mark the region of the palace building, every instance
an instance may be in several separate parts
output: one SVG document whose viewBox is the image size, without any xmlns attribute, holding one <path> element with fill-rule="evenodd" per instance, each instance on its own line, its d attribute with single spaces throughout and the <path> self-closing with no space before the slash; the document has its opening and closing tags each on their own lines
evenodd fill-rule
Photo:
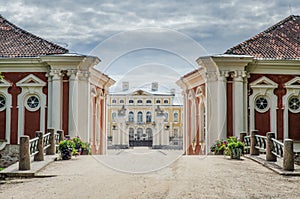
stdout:
<svg viewBox="0 0 300 199">
<path fill-rule="evenodd" d="M 184 146 L 186 150 L 186 154 L 192 154 L 192 141 L 196 139 L 196 153 L 200 154 L 200 148 L 205 148 L 207 153 L 212 144 L 216 139 L 223 138 L 230 136 L 238 136 L 240 132 L 248 132 L 255 129 L 259 130 L 259 134 L 264 135 L 268 132 L 274 132 L 279 140 L 289 138 L 295 141 L 300 141 L 300 33 L 300 16 L 294 16 L 292 15 L 281 21 L 264 31 L 228 50 L 223 55 L 200 57 L 196 60 L 200 68 L 183 76 L 177 83 L 184 91 L 184 105 L 186 108 L 184 114 Z"/>
<path fill-rule="evenodd" d="M 27 135 L 31 138 L 35 137 L 35 131 L 41 131 L 46 132 L 47 128 L 52 127 L 56 130 L 61 129 L 72 137 L 79 136 L 84 140 L 90 142 L 94 152 L 99 154 L 104 153 L 106 146 L 106 140 L 102 135 L 106 125 L 105 120 L 106 102 L 104 99 L 108 92 L 108 88 L 115 82 L 107 76 L 92 67 L 100 62 L 99 58 L 69 52 L 69 50 L 32 34 L 16 26 L 1 16 L 0 17 L 0 70 L 4 77 L 0 82 L 0 133 L 1 149 L 6 145 L 14 145 L 18 144 L 20 136 Z"/>
<path fill-rule="evenodd" d="M 110 93 L 108 97 L 108 117 L 108 123 L 107 127 L 109 146 L 111 148 L 127 148 L 137 146 L 146 146 L 154 148 L 182 149 L 182 107 L 175 96 L 175 90 L 171 89 L 169 92 L 163 91 L 159 87 L 157 82 L 152 83 L 149 87 L 143 88 L 129 89 L 129 82 L 122 82 L 122 91 L 118 92 Z"/>
</svg>

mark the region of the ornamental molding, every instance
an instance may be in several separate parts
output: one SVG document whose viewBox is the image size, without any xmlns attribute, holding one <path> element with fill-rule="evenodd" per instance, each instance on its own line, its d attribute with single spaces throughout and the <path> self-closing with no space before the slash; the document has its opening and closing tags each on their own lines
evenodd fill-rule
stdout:
<svg viewBox="0 0 300 199">
<path fill-rule="evenodd" d="M 31 74 L 27 76 L 16 83 L 17 86 L 22 87 L 41 87 L 46 86 L 46 83 L 45 82 L 34 75 L 32 74 Z"/>
</svg>

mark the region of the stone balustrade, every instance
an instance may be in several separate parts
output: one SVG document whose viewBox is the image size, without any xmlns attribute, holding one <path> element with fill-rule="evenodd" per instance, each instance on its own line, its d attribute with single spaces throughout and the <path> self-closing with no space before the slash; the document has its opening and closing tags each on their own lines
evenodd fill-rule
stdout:
<svg viewBox="0 0 300 199">
<path fill-rule="evenodd" d="M 266 136 L 262 136 L 258 135 L 258 131 L 256 130 L 252 130 L 254 131 L 251 131 L 250 135 L 247 136 L 244 132 L 240 134 L 240 138 L 245 144 L 246 153 L 248 149 L 249 150 L 250 154 L 255 156 L 260 154 L 260 152 L 262 152 L 266 154 L 266 160 L 269 161 L 277 161 L 277 158 L 282 158 L 283 160 L 283 170 L 289 171 L 293 171 L 294 169 L 294 157 L 293 144 L 293 140 L 289 139 L 285 139 L 283 143 L 275 139 L 275 133 L 271 132 L 267 132 Z"/>
<path fill-rule="evenodd" d="M 57 151 L 57 147 L 59 142 L 64 139 L 64 133 L 62 130 L 58 130 L 56 134 L 53 128 L 49 128 L 47 131 L 47 134 L 44 135 L 42 131 L 36 131 L 35 133 L 36 137 L 30 140 L 28 135 L 24 135 L 20 137 L 19 154 L 19 170 L 30 170 L 31 166 L 31 157 L 34 156 L 33 160 L 36 161 L 43 161 L 45 153 L 47 154 L 45 155 L 55 155 Z"/>
</svg>

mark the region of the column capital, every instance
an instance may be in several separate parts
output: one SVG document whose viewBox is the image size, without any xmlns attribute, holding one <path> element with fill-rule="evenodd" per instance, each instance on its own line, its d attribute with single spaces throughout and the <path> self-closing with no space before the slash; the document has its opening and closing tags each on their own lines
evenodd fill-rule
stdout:
<svg viewBox="0 0 300 199">
<path fill-rule="evenodd" d="M 77 69 L 70 69 L 68 70 L 67 71 L 67 77 L 68 75 L 70 80 L 75 80 L 77 77 Z"/>
<path fill-rule="evenodd" d="M 248 75 L 246 71 L 234 71 L 233 75 L 234 79 L 234 81 L 243 81 L 245 77 L 248 77 Z"/>
<path fill-rule="evenodd" d="M 64 75 L 62 74 L 60 69 L 51 69 L 49 73 L 48 74 L 47 73 L 48 77 L 52 77 L 53 80 L 61 80 L 62 76 Z"/>
<path fill-rule="evenodd" d="M 217 75 L 218 80 L 222 81 L 226 81 L 226 78 L 229 77 L 229 71 L 219 71 Z"/>
<path fill-rule="evenodd" d="M 215 73 L 217 72 L 206 72 L 205 75 L 206 80 L 209 81 L 216 81 L 218 78 L 217 74 Z"/>
<path fill-rule="evenodd" d="M 88 79 L 90 76 L 90 72 L 88 71 L 77 71 L 77 75 L 79 80 L 88 80 Z"/>
</svg>

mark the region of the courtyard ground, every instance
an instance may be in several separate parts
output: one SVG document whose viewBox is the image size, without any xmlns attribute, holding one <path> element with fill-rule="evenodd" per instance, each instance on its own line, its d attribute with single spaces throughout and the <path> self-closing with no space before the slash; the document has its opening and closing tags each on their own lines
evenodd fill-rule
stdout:
<svg viewBox="0 0 300 199">
<path fill-rule="evenodd" d="M 61 198 L 65 199 L 72 198 L 95 198 L 99 199 L 106 198 L 167 198 L 171 199 L 176 198 L 299 198 L 300 192 L 300 177 L 289 177 L 281 176 L 273 172 L 257 163 L 245 158 L 241 161 L 231 160 L 223 156 L 180 156 L 176 151 L 141 151 L 128 150 L 124 151 L 113 151 L 107 156 L 83 156 L 77 157 L 69 161 L 55 161 L 40 172 L 38 178 L 24 179 L 11 179 L 0 185 L 0 198 L 15 198 L 40 198 Z"/>
</svg>

